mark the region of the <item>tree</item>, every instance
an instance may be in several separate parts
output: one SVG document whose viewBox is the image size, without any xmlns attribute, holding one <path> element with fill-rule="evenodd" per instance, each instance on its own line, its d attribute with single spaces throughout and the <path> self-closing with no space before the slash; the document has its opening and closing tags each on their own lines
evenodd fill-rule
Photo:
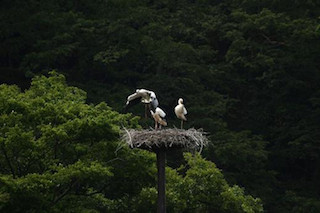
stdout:
<svg viewBox="0 0 320 213">
<path fill-rule="evenodd" d="M 278 205 L 282 206 L 281 198 L 287 197 L 286 190 L 299 198 L 290 200 L 300 209 L 301 204 L 298 200 L 308 200 L 304 206 L 319 198 L 320 173 L 319 140 L 319 62 L 318 57 L 320 48 L 319 35 L 319 3 L 314 0 L 305 1 L 301 0 L 259 0 L 192 1 L 188 0 L 169 1 L 165 0 L 154 1 L 120 0 L 96 1 L 54 0 L 35 1 L 3 0 L 0 10 L 0 56 L 1 82 L 16 83 L 24 89 L 28 88 L 31 76 L 48 71 L 53 68 L 66 75 L 69 84 L 84 89 L 88 95 L 88 102 L 97 104 L 105 101 L 116 110 L 120 111 L 125 102 L 125 97 L 137 88 L 141 87 L 153 90 L 157 93 L 161 105 L 167 112 L 169 126 L 177 124 L 172 110 L 179 97 L 183 97 L 190 113 L 186 127 L 202 128 L 211 135 L 211 146 L 204 152 L 207 159 L 213 160 L 223 171 L 227 180 L 245 187 L 249 192 L 262 198 L 268 211 L 274 212 Z M 25 138 L 32 137 L 31 132 L 20 136 Z M 274 198 L 273 193 L 275 189 L 280 198 Z M 131 112 L 139 114 L 134 108 Z M 273 195 L 265 197 L 265 193 Z M 133 191 L 139 191 L 137 186 Z"/>
<path fill-rule="evenodd" d="M 223 176 L 220 170 L 211 162 L 204 159 L 198 154 L 193 155 L 185 152 L 184 157 L 186 161 L 186 165 L 178 169 L 174 170 L 170 168 L 166 168 L 167 178 L 167 190 L 166 194 L 167 198 L 167 209 L 171 212 L 221 212 L 225 213 L 230 212 L 263 212 L 263 207 L 259 198 L 254 198 L 249 195 L 245 195 L 244 190 L 237 185 L 229 186 Z M 152 187 L 150 188 L 143 188 L 141 192 L 134 200 L 132 212 L 155 212 L 156 194 L 156 189 Z"/>
<path fill-rule="evenodd" d="M 118 136 L 121 125 L 129 127 L 137 127 L 137 118 L 130 118 L 130 115 L 122 115 L 114 111 L 104 103 L 96 105 L 89 105 L 85 103 L 86 96 L 85 92 L 77 88 L 67 86 L 64 76 L 52 71 L 49 77 L 40 76 L 33 79 L 31 88 L 22 93 L 17 86 L 0 85 L 1 111 L 0 122 L 1 130 L 0 145 L 1 149 L 0 162 L 1 201 L 0 206 L 1 210 L 10 212 L 33 211 L 50 211 L 86 210 L 98 211 L 100 207 L 97 203 L 109 204 L 111 200 L 107 197 L 117 193 L 105 192 L 116 183 L 111 181 L 113 176 L 120 177 L 114 173 L 120 171 L 113 165 L 124 166 L 115 161 L 126 157 L 127 148 L 115 153 L 118 143 Z M 130 168 L 132 163 L 136 162 L 138 158 L 130 161 L 124 169 Z M 82 204 L 78 203 L 82 199 Z"/>
<path fill-rule="evenodd" d="M 137 123 L 137 117 L 133 117 L 129 114 L 120 114 L 114 111 L 104 103 L 96 105 L 89 105 L 85 103 L 86 96 L 85 92 L 75 87 L 67 86 L 64 76 L 53 71 L 48 77 L 40 76 L 34 78 L 30 88 L 22 93 L 17 86 L 0 85 L 1 106 L 0 127 L 0 184 L 0 210 L 10 212 L 54 212 L 83 211 L 98 212 L 102 211 L 115 212 L 138 212 L 143 209 L 149 211 L 155 207 L 153 202 L 156 197 L 154 187 L 156 174 L 155 157 L 147 151 L 131 150 L 127 147 L 122 147 L 118 137 L 121 125 L 130 128 L 139 127 Z M 260 200 L 244 194 L 244 190 L 237 186 L 229 187 L 222 174 L 213 163 L 205 160 L 198 155 L 185 154 L 187 165 L 179 170 L 174 170 L 168 167 L 168 208 L 176 212 L 184 211 L 209 212 L 215 210 L 223 212 L 262 212 L 262 207 Z"/>
</svg>

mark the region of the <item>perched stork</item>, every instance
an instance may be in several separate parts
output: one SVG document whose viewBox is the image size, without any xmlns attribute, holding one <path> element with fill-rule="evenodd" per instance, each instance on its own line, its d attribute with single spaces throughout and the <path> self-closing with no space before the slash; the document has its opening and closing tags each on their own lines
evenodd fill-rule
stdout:
<svg viewBox="0 0 320 213">
<path fill-rule="evenodd" d="M 147 117 L 147 109 L 149 108 L 150 111 L 150 104 L 155 110 L 157 106 L 158 108 L 159 103 L 154 92 L 149 90 L 143 89 L 137 89 L 135 93 L 132 94 L 127 97 L 127 103 L 126 101 L 125 111 L 132 106 L 137 104 L 140 103 L 144 103 L 145 105 L 145 117 Z"/>
<path fill-rule="evenodd" d="M 166 115 L 166 114 L 161 108 L 157 107 L 154 112 L 151 110 L 150 109 L 151 114 L 155 121 L 155 129 L 158 129 L 158 126 L 160 130 L 161 128 L 161 126 L 167 126 L 167 122 L 164 119 Z"/>
<path fill-rule="evenodd" d="M 178 104 L 175 108 L 174 110 L 177 117 L 178 118 L 181 120 L 181 130 L 183 127 L 183 121 L 186 121 L 187 120 L 185 116 L 187 113 L 187 111 L 183 103 L 183 99 L 181 97 L 180 99 L 179 97 Z"/>
</svg>

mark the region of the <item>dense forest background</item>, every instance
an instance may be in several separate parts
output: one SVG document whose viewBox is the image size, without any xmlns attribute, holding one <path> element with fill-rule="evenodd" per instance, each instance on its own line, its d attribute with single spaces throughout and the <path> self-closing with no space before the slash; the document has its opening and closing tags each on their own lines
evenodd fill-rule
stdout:
<svg viewBox="0 0 320 213">
<path fill-rule="evenodd" d="M 262 212 L 261 201 L 265 212 L 320 212 L 320 2 L 316 0 L 170 0 L 97 0 L 93 1 L 57 0 L 2 0 L 0 10 L 0 83 L 18 86 L 1 85 L 0 154 L 0 209 L 16 212 L 24 210 L 41 211 L 45 209 L 79 211 L 144 212 L 153 208 L 155 168 L 153 154 L 123 148 L 118 150 L 120 125 L 135 128 L 147 127 L 151 122 L 133 116 L 143 116 L 143 108 L 137 106 L 129 111 L 133 114 L 121 114 L 127 96 L 140 87 L 155 91 L 161 106 L 167 112 L 169 127 L 180 125 L 172 111 L 179 97 L 183 98 L 189 113 L 186 127 L 202 128 L 209 133 L 210 143 L 200 157 L 174 152 L 168 158 L 169 211 L 174 212 Z M 188 186 L 194 187 L 194 192 L 187 191 Z"/>
</svg>

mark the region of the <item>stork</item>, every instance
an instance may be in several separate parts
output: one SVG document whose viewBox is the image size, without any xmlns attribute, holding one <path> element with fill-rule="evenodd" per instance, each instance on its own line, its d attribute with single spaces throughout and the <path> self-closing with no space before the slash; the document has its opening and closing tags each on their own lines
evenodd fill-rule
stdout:
<svg viewBox="0 0 320 213">
<path fill-rule="evenodd" d="M 159 103 L 156 97 L 156 94 L 152 91 L 144 89 L 137 89 L 135 93 L 132 94 L 127 97 L 127 103 L 126 101 L 125 111 L 132 106 L 137 104 L 140 103 L 140 102 L 145 104 L 145 117 L 147 117 L 147 108 L 151 109 L 150 108 L 150 104 L 154 110 L 155 109 L 158 107 Z"/>
<path fill-rule="evenodd" d="M 155 121 L 155 129 L 158 129 L 158 126 L 160 130 L 161 128 L 161 126 L 167 126 L 167 122 L 164 119 L 166 115 L 166 114 L 161 108 L 157 107 L 154 112 L 151 110 L 150 109 L 151 114 Z"/>
<path fill-rule="evenodd" d="M 183 127 L 183 121 L 186 121 L 187 120 L 185 116 L 187 113 L 187 111 L 183 103 L 183 99 L 181 97 L 180 99 L 179 97 L 178 104 L 175 108 L 174 110 L 177 117 L 178 118 L 181 120 L 181 130 Z"/>
</svg>

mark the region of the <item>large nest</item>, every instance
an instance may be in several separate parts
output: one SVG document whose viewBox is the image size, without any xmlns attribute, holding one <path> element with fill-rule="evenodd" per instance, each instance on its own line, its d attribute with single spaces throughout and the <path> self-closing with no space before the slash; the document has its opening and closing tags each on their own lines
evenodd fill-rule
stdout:
<svg viewBox="0 0 320 213">
<path fill-rule="evenodd" d="M 181 148 L 185 148 L 195 150 L 200 150 L 201 153 L 202 148 L 208 144 L 208 140 L 204 133 L 201 129 L 197 130 L 193 128 L 187 130 L 174 128 L 167 128 L 160 130 L 149 129 L 139 130 L 131 129 L 123 131 L 122 138 L 131 148 L 138 148 L 150 150 L 155 151 L 161 149 Z"/>
</svg>

